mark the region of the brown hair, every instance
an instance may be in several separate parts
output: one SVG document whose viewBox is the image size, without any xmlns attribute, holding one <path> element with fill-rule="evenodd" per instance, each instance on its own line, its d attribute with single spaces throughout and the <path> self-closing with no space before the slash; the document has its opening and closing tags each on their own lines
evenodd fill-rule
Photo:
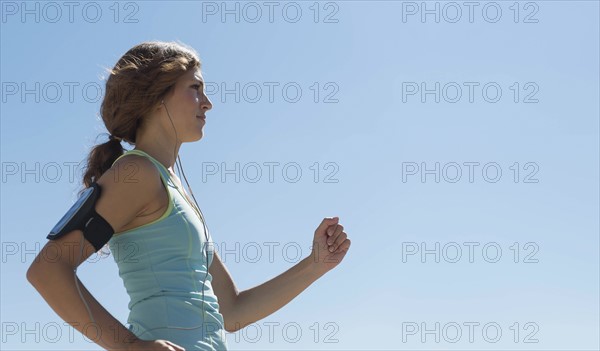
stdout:
<svg viewBox="0 0 600 351">
<path fill-rule="evenodd" d="M 132 145 L 136 143 L 136 134 L 139 128 L 143 128 L 146 117 L 161 100 L 171 92 L 177 79 L 187 71 L 201 67 L 201 62 L 195 50 L 180 42 L 169 42 L 151 41 L 141 43 L 133 47 L 122 56 L 112 69 L 107 70 L 109 75 L 106 81 L 105 94 L 101 104 L 100 114 L 105 125 L 110 134 Z M 122 155 L 124 150 L 119 140 L 110 138 L 107 142 L 94 146 L 89 155 L 83 178 L 83 187 L 79 194 L 100 178 L 112 165 L 117 158 Z"/>
</svg>

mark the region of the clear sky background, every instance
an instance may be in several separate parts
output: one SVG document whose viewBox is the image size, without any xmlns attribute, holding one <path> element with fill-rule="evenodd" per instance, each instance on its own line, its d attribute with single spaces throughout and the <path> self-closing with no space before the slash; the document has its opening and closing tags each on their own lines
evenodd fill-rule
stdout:
<svg viewBox="0 0 600 351">
<path fill-rule="evenodd" d="M 198 50 L 213 109 L 208 112 L 202 140 L 181 146 L 180 154 L 186 174 L 219 250 L 239 289 L 249 289 L 287 270 L 308 254 L 314 231 L 324 216 L 338 216 L 353 244 L 344 261 L 279 311 L 241 331 L 227 336 L 230 349 L 393 349 L 440 350 L 444 349 L 593 350 L 599 349 L 599 7 L 597 1 L 475 2 L 472 8 L 462 2 L 341 1 L 337 2 L 233 2 L 161 1 L 44 3 L 1 1 L 1 160 L 2 164 L 1 223 L 2 258 L 1 289 L 2 350 L 97 350 L 101 348 L 64 323 L 25 279 L 26 270 L 46 240 L 45 236 L 72 204 L 81 185 L 81 171 L 91 146 L 106 141 L 106 130 L 98 114 L 104 85 L 103 74 L 131 47 L 145 40 L 179 40 Z M 78 271 L 78 276 L 101 304 L 125 325 L 129 300 L 112 257 L 92 256 Z M 269 182 L 269 162 L 275 162 L 273 177 Z"/>
</svg>

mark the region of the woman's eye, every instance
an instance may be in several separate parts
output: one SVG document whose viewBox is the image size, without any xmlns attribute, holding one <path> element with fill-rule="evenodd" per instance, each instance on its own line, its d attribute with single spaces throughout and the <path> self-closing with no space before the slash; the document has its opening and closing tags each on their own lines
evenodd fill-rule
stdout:
<svg viewBox="0 0 600 351">
<path fill-rule="evenodd" d="M 199 84 L 195 84 L 190 87 L 194 87 L 197 91 L 200 87 L 200 85 Z"/>
</svg>

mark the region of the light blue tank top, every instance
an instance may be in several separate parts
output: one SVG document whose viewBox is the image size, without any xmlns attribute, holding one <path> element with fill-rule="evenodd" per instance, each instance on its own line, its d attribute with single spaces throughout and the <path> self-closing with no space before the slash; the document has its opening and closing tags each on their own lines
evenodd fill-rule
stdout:
<svg viewBox="0 0 600 351">
<path fill-rule="evenodd" d="M 185 190 L 179 188 L 165 166 L 146 153 L 140 150 L 130 150 L 116 160 L 126 155 L 133 154 L 144 156 L 150 159 L 159 170 L 163 184 L 167 190 L 169 198 L 168 208 L 161 217 L 150 223 L 126 231 L 115 233 L 108 242 L 110 251 L 118 267 L 119 273 L 130 299 L 128 306 L 130 311 L 128 318 L 129 328 L 136 336 L 143 340 L 164 339 L 177 344 L 188 350 L 227 350 L 223 316 L 219 311 L 219 303 L 211 285 L 212 277 L 207 272 L 214 255 L 214 244 L 209 232 L 207 244 L 203 224 L 199 214 L 183 194 Z M 205 252 L 208 247 L 208 266 Z"/>
</svg>

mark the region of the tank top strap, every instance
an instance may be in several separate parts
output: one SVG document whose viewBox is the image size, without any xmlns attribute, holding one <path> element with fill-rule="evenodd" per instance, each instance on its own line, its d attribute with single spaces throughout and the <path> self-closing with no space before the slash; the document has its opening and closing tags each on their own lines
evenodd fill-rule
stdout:
<svg viewBox="0 0 600 351">
<path fill-rule="evenodd" d="M 127 155 L 133 154 L 145 157 L 152 161 L 158 169 L 164 182 L 172 186 L 176 185 L 171 179 L 170 174 L 164 165 L 154 158 L 145 152 L 140 150 L 133 149 L 127 151 L 116 159 L 111 166 L 118 160 L 123 157 Z"/>
</svg>

